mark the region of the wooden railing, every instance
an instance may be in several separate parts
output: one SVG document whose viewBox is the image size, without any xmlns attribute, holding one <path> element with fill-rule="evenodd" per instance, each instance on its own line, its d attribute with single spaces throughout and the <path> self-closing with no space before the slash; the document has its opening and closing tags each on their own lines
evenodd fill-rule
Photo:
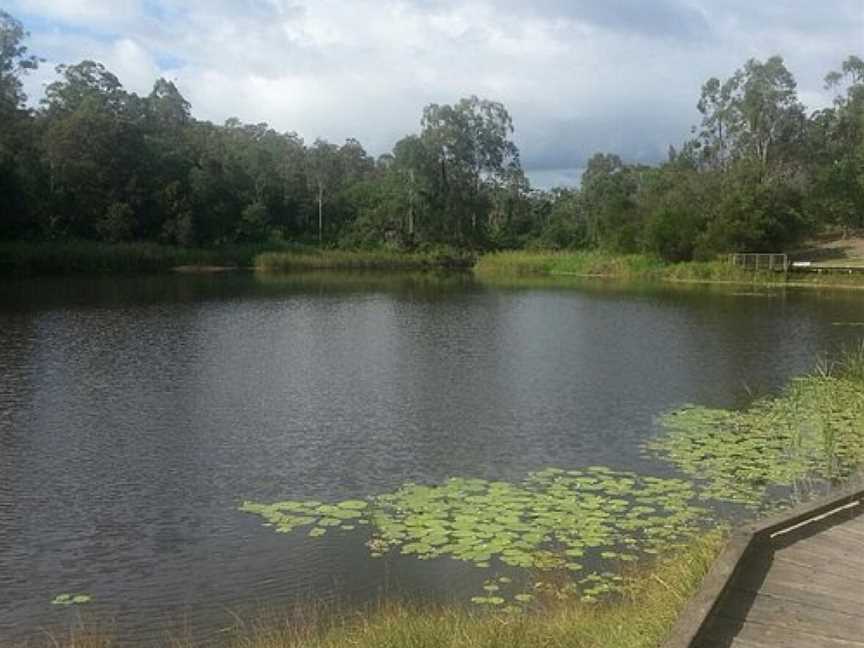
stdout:
<svg viewBox="0 0 864 648">
<path fill-rule="evenodd" d="M 764 253 L 737 253 L 728 255 L 729 264 L 749 270 L 758 271 L 787 272 L 789 265 L 788 257 L 786 254 Z"/>
</svg>

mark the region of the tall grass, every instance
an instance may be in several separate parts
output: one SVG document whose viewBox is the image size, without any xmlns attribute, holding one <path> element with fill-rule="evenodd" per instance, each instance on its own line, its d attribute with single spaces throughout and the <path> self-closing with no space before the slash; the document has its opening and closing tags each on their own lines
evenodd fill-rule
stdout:
<svg viewBox="0 0 864 648">
<path fill-rule="evenodd" d="M 864 338 L 857 345 L 845 350 L 842 354 L 841 358 L 838 363 L 838 368 L 840 375 L 850 380 L 856 381 L 864 384 Z"/>
<path fill-rule="evenodd" d="M 752 283 L 763 283 L 783 280 L 783 275 L 771 273 L 753 273 L 720 261 L 710 262 L 692 262 L 669 264 L 655 257 L 639 254 L 619 255 L 598 251 L 552 252 L 534 251 L 516 251 L 488 254 L 480 258 L 475 270 L 482 275 L 506 274 L 520 276 L 536 274 L 551 275 L 573 275 L 673 281 L 728 281 Z"/>
<path fill-rule="evenodd" d="M 724 540 L 723 532 L 715 531 L 695 539 L 677 554 L 661 560 L 649 567 L 626 574 L 626 587 L 621 599 L 601 604 L 585 604 L 574 600 L 542 599 L 536 609 L 521 613 L 483 613 L 447 606 L 432 607 L 399 603 L 384 604 L 367 614 L 318 618 L 311 623 L 286 623 L 274 625 L 266 621 L 241 631 L 229 643 L 234 648 L 333 648 L 349 646 L 359 648 L 599 648 L 634 648 L 658 646 L 666 636 L 685 603 L 696 590 L 722 547 Z"/>
<path fill-rule="evenodd" d="M 377 250 L 348 250 L 328 249 L 326 250 L 309 250 L 297 252 L 271 252 L 258 255 L 254 263 L 256 269 L 267 272 L 280 272 L 357 269 L 393 270 L 446 268 L 461 268 L 468 269 L 474 265 L 475 259 L 472 253 L 447 249 L 424 252 L 408 253 L 381 249 Z"/>
<path fill-rule="evenodd" d="M 265 251 L 290 249 L 287 243 L 248 244 L 227 246 L 210 249 L 174 247 L 151 242 L 105 243 L 81 240 L 68 241 L 22 242 L 0 242 L 0 274 L 27 275 L 43 274 L 104 273 L 131 273 L 167 271 L 180 266 L 251 266 L 255 257 Z"/>
<path fill-rule="evenodd" d="M 618 599 L 598 604 L 585 604 L 575 600 L 550 598 L 539 601 L 534 609 L 517 613 L 479 612 L 455 606 L 434 606 L 395 602 L 384 603 L 363 612 L 339 614 L 313 607 L 300 608 L 278 615 L 271 612 L 251 621 L 240 620 L 226 633 L 225 645 L 231 648 L 639 648 L 656 647 L 663 641 L 684 605 L 696 590 L 725 542 L 724 532 L 714 531 L 697 538 L 674 555 L 661 559 L 652 565 L 626 574 L 624 594 Z M 59 634 L 39 643 L 27 644 L 33 648 L 106 648 L 122 645 L 108 635 L 86 634 L 80 631 L 73 635 Z M 193 648 L 192 640 L 165 641 L 178 648 Z M 159 637 L 159 629 L 154 629 L 153 637 Z"/>
</svg>

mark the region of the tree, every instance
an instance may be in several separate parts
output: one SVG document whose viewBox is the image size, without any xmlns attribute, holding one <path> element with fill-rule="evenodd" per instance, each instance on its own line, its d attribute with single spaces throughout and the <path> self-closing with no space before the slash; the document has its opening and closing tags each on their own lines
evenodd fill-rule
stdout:
<svg viewBox="0 0 864 648">
<path fill-rule="evenodd" d="M 191 105 L 182 95 L 173 82 L 160 78 L 154 84 L 153 88 L 146 101 L 146 111 L 151 130 L 158 133 L 175 133 L 180 129 L 189 124 L 191 117 Z"/>
<path fill-rule="evenodd" d="M 41 59 L 28 53 L 28 49 L 23 43 L 28 36 L 21 23 L 0 9 L 0 238 L 21 236 L 32 232 L 41 192 L 39 187 L 41 175 L 37 160 L 34 124 L 29 110 L 25 108 L 26 96 L 23 90 L 22 77 L 39 66 Z"/>
<path fill-rule="evenodd" d="M 44 157 L 49 171 L 49 189 L 52 198 L 46 226 L 51 233 L 84 236 L 98 235 L 97 223 L 104 217 L 113 203 L 123 204 L 135 211 L 137 228 L 137 212 L 142 200 L 141 163 L 146 159 L 136 97 L 127 94 L 116 77 L 102 65 L 91 61 L 85 61 L 73 66 L 57 66 L 62 77 L 48 86 L 43 104 L 44 129 L 43 134 Z"/>
<path fill-rule="evenodd" d="M 23 106 L 26 100 L 22 87 L 21 77 L 31 71 L 36 69 L 41 61 L 38 57 L 28 54 L 28 49 L 22 42 L 30 35 L 24 29 L 21 23 L 4 11 L 0 10 L 0 114 L 7 120 L 9 115 Z"/>
<path fill-rule="evenodd" d="M 789 146 L 799 140 L 803 132 L 804 110 L 797 96 L 797 85 L 792 74 L 785 66 L 782 57 L 773 56 L 764 63 L 754 59 L 749 60 L 741 71 L 736 74 L 736 92 L 733 103 L 738 118 L 734 125 L 734 130 L 742 156 L 757 160 L 765 167 L 772 161 L 781 159 Z"/>
<path fill-rule="evenodd" d="M 703 86 L 697 107 L 703 116 L 698 138 L 698 147 L 701 151 L 701 162 L 709 168 L 725 170 L 735 160 L 745 159 L 758 161 L 763 169 L 795 158 L 795 148 L 803 139 L 805 122 L 804 110 L 797 96 L 797 84 L 780 56 L 774 56 L 763 62 L 753 58 L 724 82 L 712 77 Z"/>
<path fill-rule="evenodd" d="M 399 140 L 395 145 L 393 150 L 392 169 L 400 180 L 399 184 L 404 190 L 407 205 L 406 214 L 406 225 L 407 235 L 412 241 L 417 233 L 418 219 L 419 215 L 429 203 L 434 185 L 436 169 L 436 162 L 435 155 L 418 135 L 410 135 Z"/>
<path fill-rule="evenodd" d="M 307 173 L 311 187 L 315 190 L 318 221 L 317 233 L 319 245 L 323 242 L 323 207 L 326 195 L 335 190 L 342 178 L 343 171 L 339 148 L 335 145 L 321 139 L 317 139 L 314 144 L 306 153 L 307 167 Z"/>
<path fill-rule="evenodd" d="M 699 141 L 702 148 L 702 162 L 707 164 L 709 168 L 722 169 L 727 165 L 731 155 L 732 138 L 730 132 L 734 118 L 732 97 L 736 82 L 734 77 L 723 84 L 716 78 L 711 78 L 703 85 L 700 99 L 697 105 L 698 110 L 703 116 L 699 137 Z"/>
<path fill-rule="evenodd" d="M 90 60 L 85 60 L 75 65 L 57 65 L 56 72 L 62 78 L 47 86 L 43 104 L 51 115 L 66 114 L 76 111 L 87 103 L 94 109 L 117 115 L 122 114 L 127 107 L 129 98 L 117 77 L 101 64 Z"/>
<path fill-rule="evenodd" d="M 590 158 L 582 177 L 582 191 L 587 224 L 587 234 L 590 244 L 596 247 L 605 247 L 619 251 L 634 251 L 637 245 L 639 223 L 637 219 L 635 196 L 638 186 L 638 176 L 636 170 L 626 165 L 618 155 L 597 153 Z"/>
<path fill-rule="evenodd" d="M 513 132 L 512 119 L 502 103 L 471 97 L 460 100 L 455 106 L 431 104 L 424 109 L 421 122 L 423 143 L 434 153 L 440 172 L 440 190 L 443 194 L 444 212 L 453 216 L 453 233 L 457 240 L 464 236 L 467 222 L 474 239 L 478 234 L 478 224 L 485 222 L 480 213 L 489 209 L 488 197 L 484 194 L 491 181 L 504 175 L 508 169 L 520 168 L 518 149 L 510 138 Z"/>
<path fill-rule="evenodd" d="M 837 91 L 833 107 L 814 113 L 808 123 L 808 153 L 814 185 L 808 196 L 808 207 L 818 213 L 824 221 L 845 228 L 864 227 L 864 61 L 855 56 L 850 56 L 843 62 L 839 71 L 832 71 L 825 78 L 825 88 Z"/>
</svg>

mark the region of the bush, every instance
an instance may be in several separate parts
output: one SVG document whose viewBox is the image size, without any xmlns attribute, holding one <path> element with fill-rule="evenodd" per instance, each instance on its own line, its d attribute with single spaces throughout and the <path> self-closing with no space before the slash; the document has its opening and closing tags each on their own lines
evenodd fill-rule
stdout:
<svg viewBox="0 0 864 648">
<path fill-rule="evenodd" d="M 689 261 L 693 259 L 695 246 L 700 232 L 700 225 L 690 212 L 680 209 L 666 207 L 658 209 L 652 216 L 647 225 L 646 236 L 646 246 L 648 250 L 666 261 L 673 262 Z"/>
<path fill-rule="evenodd" d="M 101 219 L 96 224 L 96 230 L 101 240 L 113 243 L 131 240 L 134 234 L 135 224 L 135 215 L 133 210 L 127 203 L 119 202 L 114 202 L 109 205 Z"/>
</svg>

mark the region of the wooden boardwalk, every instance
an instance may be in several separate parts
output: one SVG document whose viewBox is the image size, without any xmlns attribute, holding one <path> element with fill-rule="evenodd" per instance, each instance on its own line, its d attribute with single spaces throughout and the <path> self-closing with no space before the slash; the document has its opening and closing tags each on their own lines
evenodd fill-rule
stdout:
<svg viewBox="0 0 864 648">
<path fill-rule="evenodd" d="M 736 534 L 707 577 L 703 586 L 682 614 L 664 648 L 864 648 L 864 489 L 859 485 L 840 494 L 745 529 Z"/>
</svg>

